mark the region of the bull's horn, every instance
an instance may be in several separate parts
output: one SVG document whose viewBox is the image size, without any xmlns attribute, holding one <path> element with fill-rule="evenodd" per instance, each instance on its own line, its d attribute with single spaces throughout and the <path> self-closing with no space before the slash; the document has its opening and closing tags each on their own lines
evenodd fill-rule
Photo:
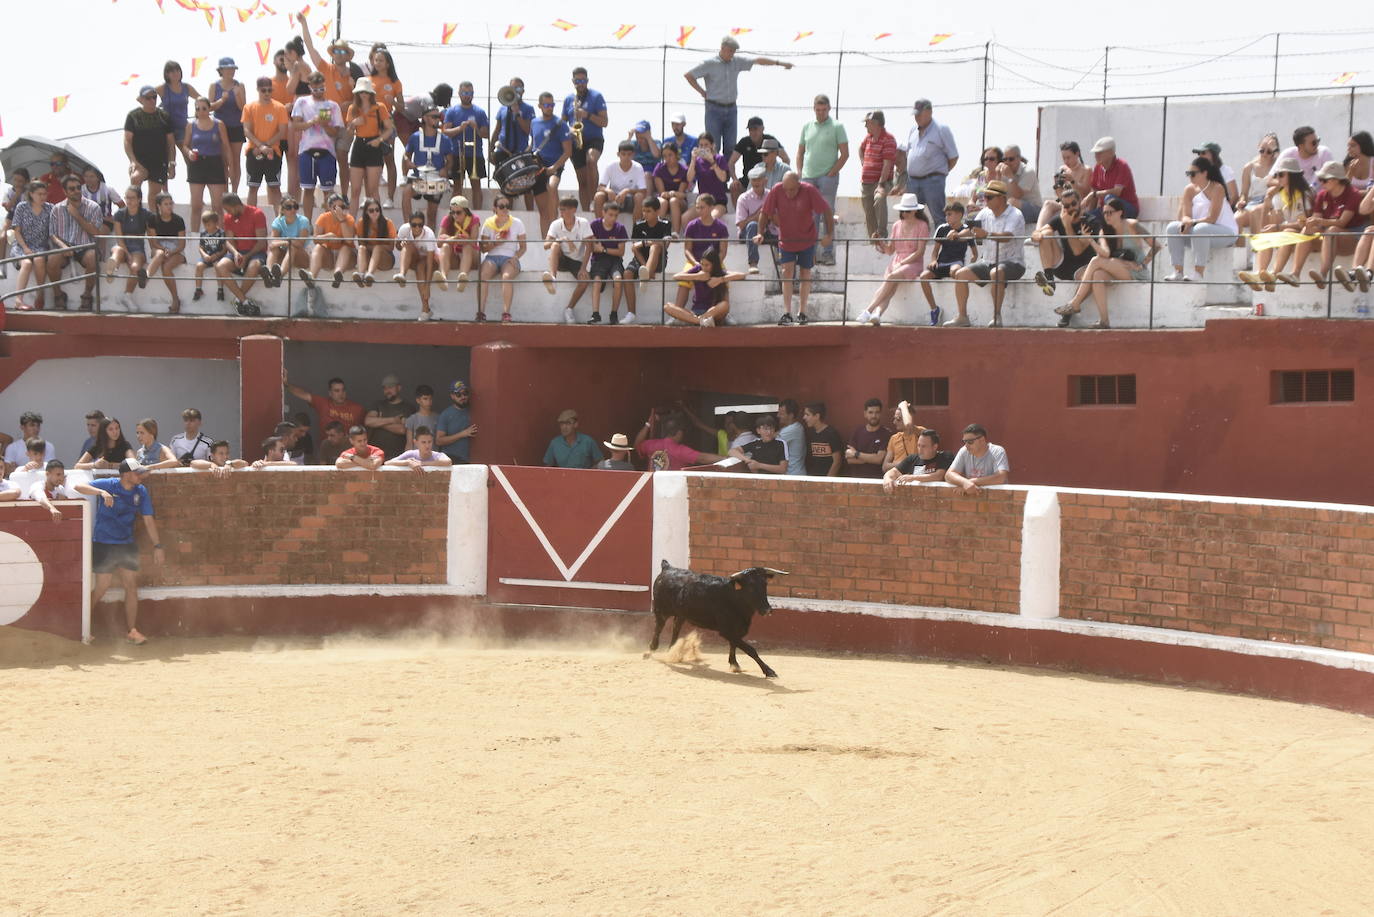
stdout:
<svg viewBox="0 0 1374 917">
<path fill-rule="evenodd" d="M 777 575 L 790 575 L 790 571 L 785 571 L 772 568 L 763 568 L 767 573 Z"/>
<path fill-rule="evenodd" d="M 729 576 L 728 579 L 732 581 L 736 581 L 743 576 L 755 568 L 747 568 L 737 572 Z"/>
</svg>

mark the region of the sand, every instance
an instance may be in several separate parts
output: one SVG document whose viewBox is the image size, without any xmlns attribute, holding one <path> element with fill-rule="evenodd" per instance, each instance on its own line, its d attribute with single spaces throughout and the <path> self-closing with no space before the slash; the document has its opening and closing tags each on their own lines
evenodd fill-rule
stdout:
<svg viewBox="0 0 1374 917">
<path fill-rule="evenodd" d="M 0 914 L 519 914 L 1085 914 L 1358 914 L 1374 899 L 1374 720 L 1317 708 L 1073 675 L 932 662 L 762 653 L 782 678 L 729 674 L 718 646 L 698 665 L 641 659 L 639 643 L 498 647 L 420 637 L 272 642 L 247 639 L 162 640 L 140 650 L 107 644 L 84 648 L 0 628 L 0 794 Z"/>
</svg>

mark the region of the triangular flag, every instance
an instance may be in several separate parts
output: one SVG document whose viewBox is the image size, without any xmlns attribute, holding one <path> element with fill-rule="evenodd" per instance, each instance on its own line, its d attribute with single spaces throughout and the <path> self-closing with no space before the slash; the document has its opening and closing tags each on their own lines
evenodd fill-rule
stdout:
<svg viewBox="0 0 1374 917">
<path fill-rule="evenodd" d="M 218 30 L 222 33 L 227 31 L 223 8 L 222 6 L 218 8 L 219 18 Z"/>
<path fill-rule="evenodd" d="M 205 57 L 193 57 L 191 61 L 191 77 L 194 78 L 198 77 L 201 66 L 208 59 Z"/>
<path fill-rule="evenodd" d="M 730 31 L 731 35 L 736 36 L 742 35 L 753 31 L 753 29 L 748 27 L 740 27 L 738 28 L 732 28 Z"/>
<path fill-rule="evenodd" d="M 814 35 L 814 31 L 802 31 L 797 33 L 793 40 L 794 42 L 799 41 L 812 35 Z"/>
<path fill-rule="evenodd" d="M 272 42 L 271 38 L 255 41 L 255 44 L 259 58 L 261 64 L 265 65 L 268 61 Z"/>
<path fill-rule="evenodd" d="M 1357 75 L 1357 72 L 1347 71 L 1335 78 L 1332 82 L 1337 85 L 1348 83 Z"/>
<path fill-rule="evenodd" d="M 298 12 L 299 17 L 303 19 L 307 18 L 310 12 L 310 8 L 308 4 Z"/>
<path fill-rule="evenodd" d="M 680 47 L 685 47 L 688 40 L 695 30 L 695 26 L 680 26 L 679 35 L 676 42 Z"/>
<path fill-rule="evenodd" d="M 138 78 L 139 74 L 134 73 L 129 75 L 129 77 L 121 81 L 121 85 L 126 86 L 130 85 L 132 81 Z"/>
<path fill-rule="evenodd" d="M 252 9 L 246 9 L 235 7 L 234 9 L 241 23 L 246 21 L 252 17 L 253 13 Z"/>
<path fill-rule="evenodd" d="M 196 11 L 200 9 L 199 4 L 190 0 L 174 0 L 177 4 L 177 5 L 186 10 L 191 11 Z"/>
<path fill-rule="evenodd" d="M 929 46 L 934 46 L 939 44 L 952 37 L 952 33 L 938 33 L 933 35 L 929 42 Z"/>
<path fill-rule="evenodd" d="M 873 40 L 880 40 L 891 36 L 894 33 L 887 32 L 883 32 L 875 35 Z"/>
<path fill-rule="evenodd" d="M 443 23 L 442 27 L 441 44 L 448 44 L 456 31 L 459 23 Z"/>
<path fill-rule="evenodd" d="M 577 25 L 562 19 L 556 19 L 552 24 L 552 26 L 566 32 L 571 30 L 577 27 Z"/>
<path fill-rule="evenodd" d="M 330 27 L 332 24 L 332 19 L 326 21 L 320 28 L 316 30 L 316 35 L 320 38 L 325 40 L 328 36 Z"/>
<path fill-rule="evenodd" d="M 615 31 L 614 36 L 619 40 L 623 40 L 636 26 L 633 24 L 623 24 Z"/>
<path fill-rule="evenodd" d="M 522 32 L 524 27 L 523 25 L 512 24 L 508 26 L 504 36 L 507 41 L 515 38 Z"/>
<path fill-rule="evenodd" d="M 156 0 L 158 6 L 161 13 L 165 14 L 165 10 L 163 6 L 165 0 Z"/>
<path fill-rule="evenodd" d="M 271 8 L 267 4 L 263 3 L 261 9 L 270 15 L 277 15 L 276 11 Z"/>
<path fill-rule="evenodd" d="M 71 95 L 63 95 L 52 98 L 52 109 L 54 113 L 61 112 L 66 106 Z"/>
<path fill-rule="evenodd" d="M 213 28 L 214 24 L 214 13 L 212 9 L 202 10 L 207 20 L 207 25 Z"/>
<path fill-rule="evenodd" d="M 3 137 L 3 125 L 1 120 L 0 123 L 0 137 Z"/>
</svg>

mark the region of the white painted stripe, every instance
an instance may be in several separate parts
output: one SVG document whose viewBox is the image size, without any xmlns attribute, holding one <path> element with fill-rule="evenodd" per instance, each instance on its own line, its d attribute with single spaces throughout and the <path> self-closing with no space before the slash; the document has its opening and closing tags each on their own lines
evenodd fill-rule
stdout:
<svg viewBox="0 0 1374 917">
<path fill-rule="evenodd" d="M 521 498 L 517 494 L 501 469 L 496 466 L 490 466 L 490 471 L 501 485 L 519 512 L 531 529 L 549 557 L 566 580 L 571 578 L 569 570 L 559 554 L 553 547 L 542 529 L 534 519 Z"/>
<path fill-rule="evenodd" d="M 571 576 L 576 576 L 580 569 L 594 551 L 600 545 L 612 528 L 626 512 L 633 501 L 649 482 L 651 478 L 650 474 L 645 473 L 640 475 L 635 483 L 608 517 L 570 569 Z"/>
<path fill-rule="evenodd" d="M 627 592 L 647 592 L 650 588 L 645 585 L 610 583 L 602 583 L 583 581 L 564 581 L 499 577 L 499 582 L 506 585 L 540 587 L 601 590 Z"/>
</svg>

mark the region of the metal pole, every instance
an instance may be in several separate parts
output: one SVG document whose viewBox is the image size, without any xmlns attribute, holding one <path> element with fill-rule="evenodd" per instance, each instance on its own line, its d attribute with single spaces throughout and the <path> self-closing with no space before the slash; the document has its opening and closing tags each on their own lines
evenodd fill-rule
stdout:
<svg viewBox="0 0 1374 917">
<path fill-rule="evenodd" d="M 1104 46 L 1103 69 L 1103 91 L 1102 102 L 1105 107 L 1107 102 L 1108 88 L 1108 76 L 1109 70 L 1108 66 L 1110 46 Z"/>
<path fill-rule="evenodd" d="M 1150 262 L 1149 293 L 1149 303 L 1148 328 L 1153 330 L 1154 297 L 1155 293 L 1155 266 L 1158 259 L 1151 257 Z M 1152 242 L 1156 241 L 1152 236 Z"/>
<path fill-rule="evenodd" d="M 666 73 L 668 46 L 666 40 L 662 47 L 661 78 L 661 85 L 660 98 L 661 104 L 659 128 L 662 133 L 661 136 L 668 136 L 669 132 L 666 120 L 666 90 L 667 78 Z M 666 268 L 666 250 L 664 267 Z"/>
<path fill-rule="evenodd" d="M 850 240 L 846 238 L 843 241 L 845 249 L 845 264 L 842 291 L 842 312 L 841 316 L 842 320 L 842 326 L 847 324 L 848 300 L 849 269 L 850 251 Z"/>
<path fill-rule="evenodd" d="M 1272 96 L 1276 97 L 1278 84 L 1278 80 L 1280 56 L 1280 33 L 1274 33 L 1274 59 Z"/>
<path fill-rule="evenodd" d="M 840 109 L 840 95 L 842 75 L 843 56 L 844 52 L 842 44 L 843 40 L 843 34 L 842 32 L 841 43 L 841 48 L 838 55 L 834 104 L 834 111 L 838 117 Z"/>
<path fill-rule="evenodd" d="M 985 51 L 983 61 L 982 111 L 982 125 L 980 139 L 980 149 L 986 148 L 989 74 L 990 68 L 990 49 L 991 41 L 985 43 Z"/>
<path fill-rule="evenodd" d="M 1163 99 L 1161 134 L 1161 151 L 1160 172 L 1159 193 L 1162 197 L 1164 193 L 1164 166 L 1167 149 L 1167 125 L 1168 97 L 1166 94 Z"/>
<path fill-rule="evenodd" d="M 343 5 L 343 0 L 337 0 L 336 6 L 335 27 L 335 39 L 338 40 L 341 36 L 342 17 Z"/>
<path fill-rule="evenodd" d="M 1353 120 L 1355 101 L 1355 89 L 1353 85 L 1350 89 L 1350 96 L 1348 110 L 1348 127 L 1347 134 L 1348 136 L 1354 133 L 1353 126 Z"/>
</svg>

